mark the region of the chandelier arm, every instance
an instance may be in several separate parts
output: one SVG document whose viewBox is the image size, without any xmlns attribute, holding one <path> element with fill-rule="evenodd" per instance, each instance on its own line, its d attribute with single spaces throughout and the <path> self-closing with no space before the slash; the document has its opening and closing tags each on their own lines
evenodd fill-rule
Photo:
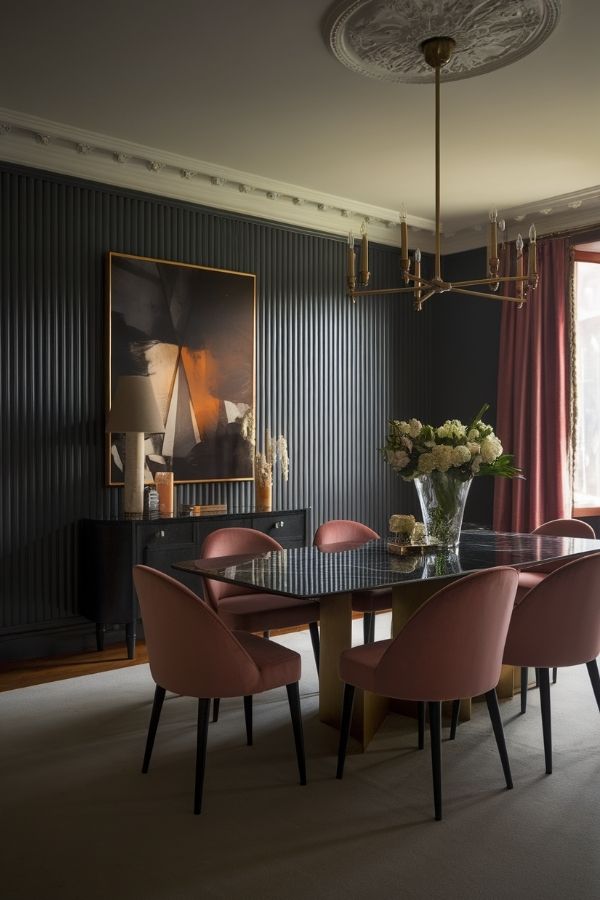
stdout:
<svg viewBox="0 0 600 900">
<path fill-rule="evenodd" d="M 419 311 L 425 301 L 431 298 L 435 294 L 440 292 L 436 289 L 432 289 L 422 296 L 422 297 L 415 301 L 415 305 Z"/>
<path fill-rule="evenodd" d="M 505 276 L 472 280 L 453 282 L 453 287 L 461 287 L 465 286 L 491 284 L 514 282 L 515 284 L 528 281 L 528 276 L 524 275 L 525 276 Z"/>
<path fill-rule="evenodd" d="M 456 289 L 455 285 L 453 285 L 452 292 L 464 295 L 482 297 L 487 299 L 507 301 L 522 305 L 522 304 L 527 302 L 527 298 L 509 297 L 511 296 L 461 289 Z"/>
<path fill-rule="evenodd" d="M 409 287 L 399 288 L 385 288 L 361 290 L 352 290 L 348 291 L 348 295 L 352 297 L 361 296 L 372 296 L 388 294 L 403 293 L 414 293 L 414 286 Z"/>
</svg>

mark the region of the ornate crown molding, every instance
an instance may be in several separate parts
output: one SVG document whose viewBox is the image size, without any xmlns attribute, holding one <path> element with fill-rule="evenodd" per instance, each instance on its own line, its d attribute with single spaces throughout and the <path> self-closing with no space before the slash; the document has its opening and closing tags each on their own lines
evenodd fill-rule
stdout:
<svg viewBox="0 0 600 900">
<path fill-rule="evenodd" d="M 340 0 L 330 11 L 325 20 L 324 29 L 331 49 L 339 61 L 352 70 L 369 77 L 392 82 L 431 82 L 434 77 L 432 69 L 425 62 L 420 48 L 423 42 L 434 37 L 451 37 L 456 43 L 452 58 L 443 68 L 443 80 L 448 81 L 471 77 L 498 69 L 526 56 L 547 39 L 557 24 L 561 9 L 560 0 L 481 0 L 477 3 L 465 0 Z"/>
<path fill-rule="evenodd" d="M 396 245 L 400 240 L 399 215 L 397 211 L 354 201 L 194 159 L 184 157 L 5 109 L 0 108 L 0 158 L 7 161 L 200 204 L 207 206 L 343 236 L 351 229 L 358 233 L 365 218 L 369 219 L 369 232 L 372 239 L 381 243 Z M 429 232 L 435 227 L 431 220 L 411 216 L 408 223 Z"/>
<path fill-rule="evenodd" d="M 142 146 L 0 108 L 0 160 L 190 202 L 345 237 L 350 229 L 357 233 L 366 218 L 371 240 L 393 246 L 400 246 L 399 212 L 313 191 L 289 184 Z M 600 223 L 600 185 L 577 192 L 548 198 L 502 211 L 510 240 L 532 219 L 536 220 L 539 234 Z M 482 246 L 483 239 L 481 216 L 451 232 L 443 231 L 443 254 Z M 410 248 L 416 247 L 416 234 L 421 250 L 433 251 L 434 222 L 430 219 L 408 216 Z"/>
</svg>

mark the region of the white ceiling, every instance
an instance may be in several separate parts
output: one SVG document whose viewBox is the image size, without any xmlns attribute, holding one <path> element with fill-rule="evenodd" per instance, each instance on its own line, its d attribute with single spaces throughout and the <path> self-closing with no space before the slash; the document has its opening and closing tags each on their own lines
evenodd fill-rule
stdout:
<svg viewBox="0 0 600 900">
<path fill-rule="evenodd" d="M 20 0 L 2 11 L 3 46 L 0 56 L 0 119 L 13 129 L 0 137 L 0 158 L 44 165 L 43 146 L 32 147 L 37 117 L 55 137 L 93 133 L 96 147 L 123 149 L 129 141 L 148 159 L 189 161 L 190 169 L 233 177 L 232 169 L 244 173 L 253 197 L 275 185 L 289 187 L 286 207 L 271 203 L 270 218 L 292 219 L 292 195 L 315 209 L 320 195 L 340 201 L 324 227 L 335 221 L 340 234 L 347 229 L 339 208 L 347 208 L 394 221 L 405 202 L 411 223 L 424 226 L 434 217 L 434 98 L 432 85 L 390 84 L 362 77 L 343 67 L 330 51 L 321 25 L 330 0 L 160 0 L 106 0 L 94 4 L 80 0 Z M 600 221 L 600 135 L 598 53 L 600 5 L 596 0 L 562 0 L 562 17 L 549 39 L 529 56 L 499 71 L 442 85 L 442 217 L 445 234 L 460 232 L 463 246 L 484 242 L 474 226 L 486 223 L 488 210 L 495 205 L 506 216 L 511 237 L 535 218 L 540 232 L 570 221 Z M 56 162 L 58 138 L 45 166 L 63 171 L 70 164 Z M 233 191 L 223 192 L 214 205 L 235 207 Z M 84 153 L 71 153 L 73 173 L 82 174 Z M 98 178 L 112 180 L 98 168 Z M 156 192 L 177 193 L 161 186 Z"/>
</svg>

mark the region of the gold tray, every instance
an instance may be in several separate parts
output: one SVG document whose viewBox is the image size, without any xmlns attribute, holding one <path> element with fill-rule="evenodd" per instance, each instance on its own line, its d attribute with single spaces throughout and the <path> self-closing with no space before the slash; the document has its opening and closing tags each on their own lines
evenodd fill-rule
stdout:
<svg viewBox="0 0 600 900">
<path fill-rule="evenodd" d="M 434 549 L 439 545 L 430 542 L 418 543 L 412 543 L 408 542 L 404 543 L 400 543 L 388 540 L 387 543 L 387 551 L 395 555 L 404 556 L 414 554 L 421 554 Z"/>
</svg>

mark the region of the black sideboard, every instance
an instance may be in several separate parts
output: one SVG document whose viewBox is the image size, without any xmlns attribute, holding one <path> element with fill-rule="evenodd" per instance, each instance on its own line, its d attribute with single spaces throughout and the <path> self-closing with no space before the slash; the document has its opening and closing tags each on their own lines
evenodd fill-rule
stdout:
<svg viewBox="0 0 600 900">
<path fill-rule="evenodd" d="M 135 658 L 136 627 L 139 613 L 132 577 L 133 565 L 144 564 L 165 572 L 188 586 L 196 593 L 201 594 L 201 579 L 171 569 L 174 562 L 198 557 L 203 540 L 211 532 L 224 527 L 249 527 L 267 533 L 285 547 L 304 546 L 307 541 L 307 509 L 266 512 L 252 511 L 210 515 L 165 518 L 159 517 L 132 519 L 85 519 L 80 522 L 79 583 L 80 613 L 96 623 L 97 650 L 103 650 L 106 625 L 125 625 L 128 658 Z"/>
</svg>

